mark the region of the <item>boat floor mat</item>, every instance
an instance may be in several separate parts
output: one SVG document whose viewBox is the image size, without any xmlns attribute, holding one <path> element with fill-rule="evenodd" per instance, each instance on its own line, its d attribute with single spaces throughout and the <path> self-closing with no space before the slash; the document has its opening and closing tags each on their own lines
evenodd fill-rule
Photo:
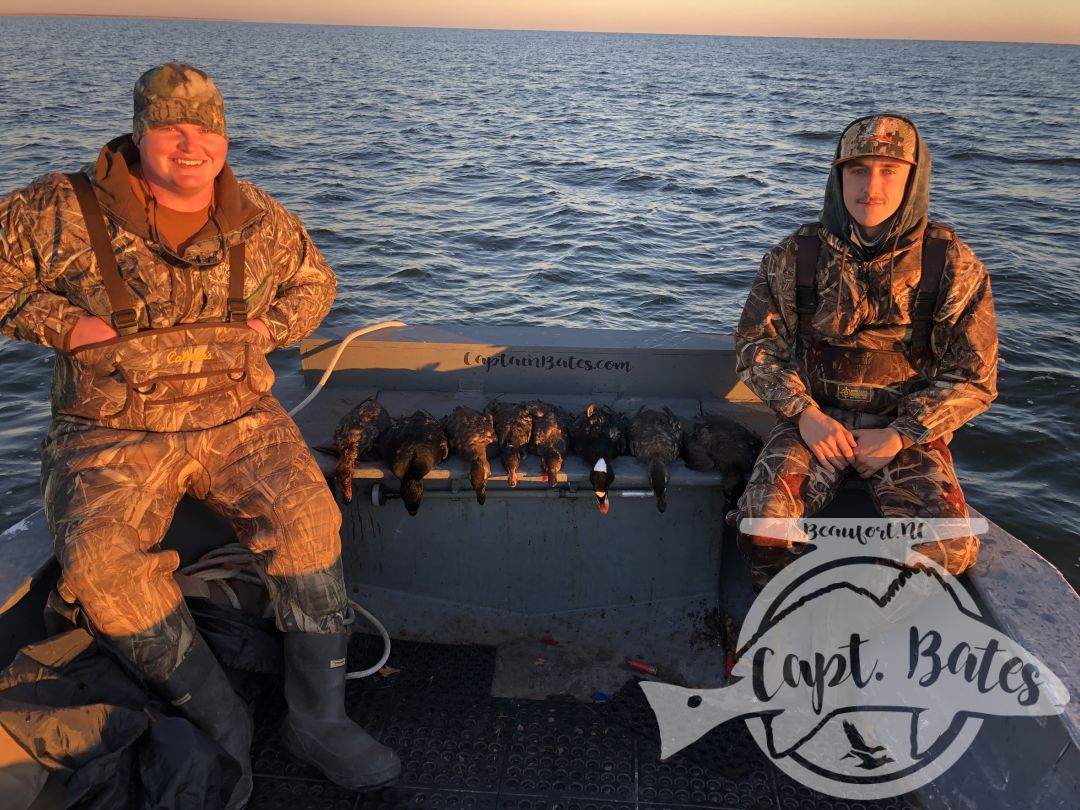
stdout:
<svg viewBox="0 0 1080 810">
<path fill-rule="evenodd" d="M 428 810 L 603 810 L 715 808 L 719 810 L 905 810 L 921 807 L 912 796 L 874 802 L 838 800 L 812 791 L 787 778 L 764 757 L 743 723 L 726 723 L 667 761 L 660 762 L 657 723 L 632 672 L 621 689 L 605 702 L 585 703 L 567 699 L 532 700 L 489 697 L 497 654 L 494 647 L 444 645 L 395 640 L 383 674 L 349 682 L 346 701 L 349 714 L 402 757 L 403 773 L 395 787 L 363 793 L 344 790 L 326 781 L 315 769 L 291 759 L 281 748 L 277 730 L 286 712 L 280 688 L 267 691 L 258 708 L 252 755 L 255 784 L 249 807 L 258 810 L 368 810 L 387 808 L 424 808 Z M 350 670 L 371 666 L 382 653 L 378 636 L 356 635 L 349 646 Z"/>
</svg>

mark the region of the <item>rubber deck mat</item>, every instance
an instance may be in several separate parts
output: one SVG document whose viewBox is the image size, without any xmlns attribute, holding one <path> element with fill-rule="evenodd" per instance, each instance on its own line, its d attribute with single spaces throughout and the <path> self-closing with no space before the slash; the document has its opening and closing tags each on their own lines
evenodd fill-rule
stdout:
<svg viewBox="0 0 1080 810">
<path fill-rule="evenodd" d="M 489 691 L 495 664 L 495 648 L 426 644 L 395 640 L 388 665 L 397 672 L 349 682 L 346 701 L 349 714 L 402 757 L 403 774 L 396 786 L 368 793 L 348 792 L 324 780 L 316 770 L 294 761 L 282 750 L 276 734 L 285 710 L 279 689 L 269 690 L 259 703 L 252 757 L 256 784 L 249 807 L 258 810 L 378 810 L 393 808 L 476 810 L 686 810 L 693 807 L 734 810 L 905 810 L 921 806 L 906 797 L 877 802 L 844 801 L 821 795 L 790 780 L 763 756 L 743 723 L 726 723 L 666 762 L 660 762 L 657 723 L 633 677 L 611 700 L 601 703 L 490 698 Z M 368 667 L 381 656 L 381 641 L 377 636 L 357 635 L 349 647 L 350 670 Z"/>
</svg>

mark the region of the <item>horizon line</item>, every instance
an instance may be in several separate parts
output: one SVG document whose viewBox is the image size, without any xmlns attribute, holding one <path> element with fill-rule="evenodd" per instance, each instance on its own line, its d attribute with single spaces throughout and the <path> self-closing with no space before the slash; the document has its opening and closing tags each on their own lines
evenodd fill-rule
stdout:
<svg viewBox="0 0 1080 810">
<path fill-rule="evenodd" d="M 461 27 L 426 25 L 393 25 L 368 23 L 291 21 L 162 15 L 61 12 L 0 12 L 0 17 L 79 17 L 117 19 L 135 19 L 181 21 L 196 21 L 276 25 L 291 25 L 460 31 L 499 31 L 533 33 L 571 33 L 634 36 L 668 36 L 730 38 L 802 39 L 828 41 L 845 41 L 947 42 L 1022 45 L 1079 46 L 1080 42 L 1057 42 L 1026 40 L 967 39 L 935 38 L 930 37 L 904 38 L 877 36 L 858 37 L 846 36 L 814 36 L 779 34 L 736 34 L 636 31 L 606 31 L 582 29 L 513 28 L 507 27 Z"/>
</svg>

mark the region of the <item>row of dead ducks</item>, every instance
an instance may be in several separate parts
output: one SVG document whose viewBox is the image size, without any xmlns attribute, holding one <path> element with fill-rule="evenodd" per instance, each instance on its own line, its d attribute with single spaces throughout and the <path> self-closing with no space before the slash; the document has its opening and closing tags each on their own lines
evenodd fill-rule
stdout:
<svg viewBox="0 0 1080 810">
<path fill-rule="evenodd" d="M 723 486 L 729 498 L 739 493 L 761 446 L 760 438 L 735 421 L 720 415 L 699 416 L 688 426 L 668 409 L 641 409 L 631 418 L 594 403 L 576 415 L 542 401 L 515 403 L 493 401 L 482 411 L 460 405 L 441 421 L 422 411 L 394 420 L 376 399 L 368 398 L 349 411 L 336 428 L 334 439 L 339 458 L 336 475 L 346 503 L 352 499 L 353 470 L 358 458 L 377 456 L 400 482 L 400 494 L 410 515 L 417 514 L 423 495 L 423 478 L 453 452 L 469 463 L 469 478 L 479 503 L 484 504 L 487 485 L 491 472 L 489 460 L 499 455 L 510 487 L 516 486 L 520 462 L 530 451 L 539 457 L 542 477 L 553 487 L 571 447 L 591 468 L 590 481 L 601 513 L 608 512 L 608 491 L 615 478 L 614 458 L 631 454 L 646 466 L 659 511 L 665 512 L 669 465 L 682 455 L 688 467 L 696 471 L 718 470 L 723 473 Z"/>
</svg>

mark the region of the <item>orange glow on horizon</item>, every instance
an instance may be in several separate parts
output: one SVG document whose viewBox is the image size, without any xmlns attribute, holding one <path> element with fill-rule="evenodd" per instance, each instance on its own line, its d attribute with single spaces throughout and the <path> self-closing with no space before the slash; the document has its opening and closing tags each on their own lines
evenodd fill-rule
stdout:
<svg viewBox="0 0 1080 810">
<path fill-rule="evenodd" d="M 190 0 L 182 8 L 183 16 L 273 22 L 421 27 L 518 29 L 713 35 L 893 39 L 993 40 L 1080 44 L 1080 4 L 1072 0 L 1029 0 L 1026 4 L 996 0 L 908 0 L 899 6 L 874 6 L 862 0 L 739 0 L 546 0 L 537 3 L 502 0 L 313 0 L 300 4 L 291 0 Z M 126 16 L 180 15 L 181 7 L 149 7 L 143 0 L 0 0 L 0 13 L 52 14 L 104 14 Z"/>
</svg>

